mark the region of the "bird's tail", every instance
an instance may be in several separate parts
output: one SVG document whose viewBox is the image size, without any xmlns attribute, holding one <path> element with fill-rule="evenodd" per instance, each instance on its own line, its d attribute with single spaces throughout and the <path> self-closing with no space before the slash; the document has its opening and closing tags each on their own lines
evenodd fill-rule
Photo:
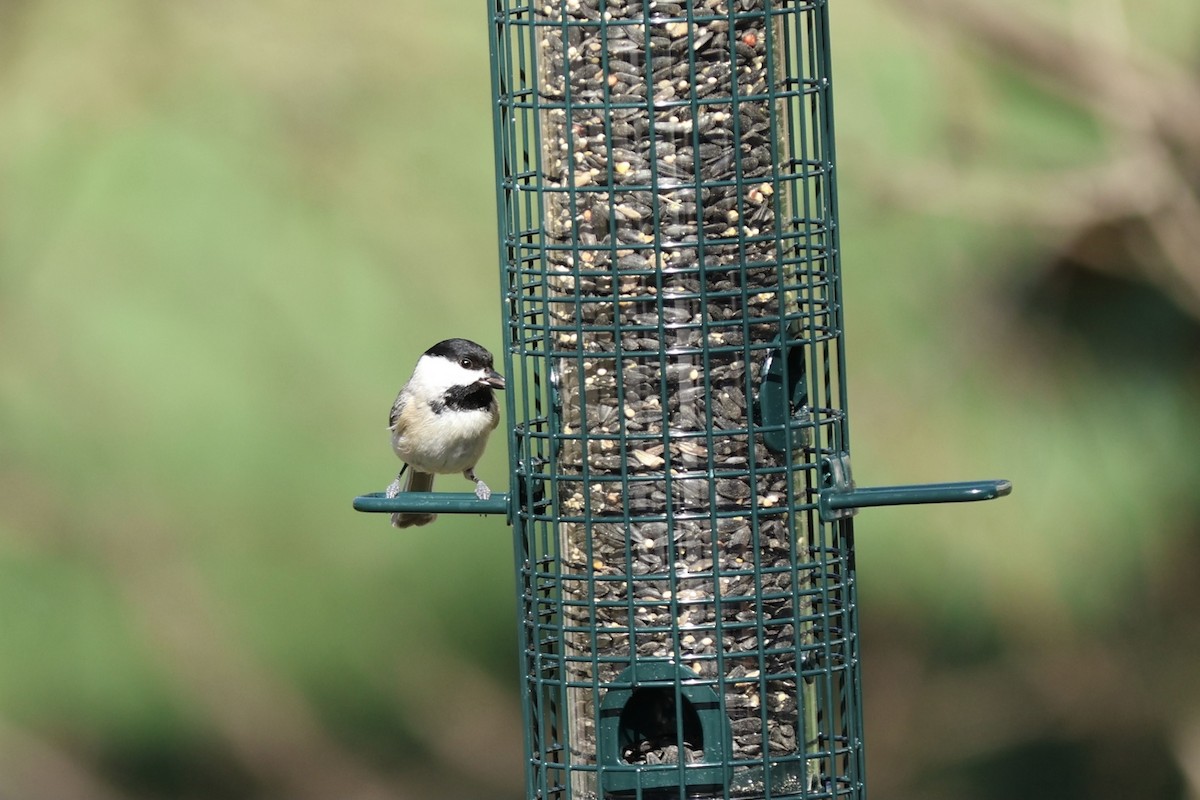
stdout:
<svg viewBox="0 0 1200 800">
<path fill-rule="evenodd" d="M 434 521 L 438 515 L 427 513 L 398 512 L 391 515 L 391 522 L 394 527 L 401 528 L 426 525 Z M 407 482 L 404 488 L 405 492 L 428 492 L 432 490 L 434 475 L 430 473 L 426 473 L 410 468 Z M 389 496 L 396 496 L 393 492 Z"/>
</svg>

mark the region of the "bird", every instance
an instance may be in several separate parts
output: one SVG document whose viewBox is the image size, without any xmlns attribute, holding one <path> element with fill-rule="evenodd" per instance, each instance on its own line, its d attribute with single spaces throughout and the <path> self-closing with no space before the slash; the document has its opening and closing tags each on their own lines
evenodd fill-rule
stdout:
<svg viewBox="0 0 1200 800">
<path fill-rule="evenodd" d="M 400 391 L 391 409 L 389 422 L 393 451 L 405 463 L 384 495 L 392 499 L 401 492 L 401 480 L 408 469 L 406 492 L 431 492 L 435 475 L 459 473 L 475 483 L 475 496 L 487 500 L 492 492 L 485 482 L 477 477 L 474 470 L 485 449 L 490 434 L 498 426 L 500 415 L 494 390 L 505 390 L 505 378 L 493 368 L 493 356 L 487 349 L 468 339 L 450 338 L 433 345 L 419 358 L 410 378 Z M 436 513 L 397 512 L 391 516 L 392 525 L 398 528 L 426 525 L 436 520 Z"/>
</svg>

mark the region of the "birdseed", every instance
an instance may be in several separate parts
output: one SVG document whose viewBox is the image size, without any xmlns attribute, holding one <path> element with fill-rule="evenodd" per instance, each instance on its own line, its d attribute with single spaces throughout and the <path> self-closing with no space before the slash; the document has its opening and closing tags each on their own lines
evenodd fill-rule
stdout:
<svg viewBox="0 0 1200 800">
<path fill-rule="evenodd" d="M 787 186 L 802 167 L 788 163 L 775 131 L 784 128 L 770 82 L 781 67 L 770 63 L 768 43 L 783 47 L 764 0 L 699 0 L 645 3 L 629 0 L 570 0 L 541 7 L 536 26 L 549 314 L 563 445 L 557 456 L 560 575 L 572 764 L 596 764 L 596 695 L 636 657 L 681 663 L 725 695 L 735 764 L 798 753 L 804 686 L 796 653 L 815 653 L 816 570 L 825 565 L 813 547 L 810 518 L 792 509 L 810 502 L 812 463 L 769 450 L 755 431 L 755 398 L 768 356 L 778 353 L 781 333 L 827 331 L 829 307 L 819 300 L 822 275 L 810 266 L 802 277 L 795 264 L 814 260 L 807 241 L 781 233 Z M 627 763 L 674 763 L 679 757 L 678 741 L 626 748 Z M 817 410 L 812 425 L 829 423 Z"/>
</svg>

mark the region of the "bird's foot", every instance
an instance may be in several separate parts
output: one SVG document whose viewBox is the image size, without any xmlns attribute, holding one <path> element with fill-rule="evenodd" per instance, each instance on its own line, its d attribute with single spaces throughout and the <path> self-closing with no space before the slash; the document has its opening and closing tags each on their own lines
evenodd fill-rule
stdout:
<svg viewBox="0 0 1200 800">
<path fill-rule="evenodd" d="M 479 479 L 476 475 L 473 466 L 463 471 L 464 477 L 476 483 L 475 495 L 478 499 L 483 500 L 489 499 L 492 493 L 490 489 L 485 482 Z"/>
<path fill-rule="evenodd" d="M 401 478 L 398 476 L 391 484 L 389 484 L 384 493 L 386 498 L 395 498 L 401 492 Z"/>
</svg>

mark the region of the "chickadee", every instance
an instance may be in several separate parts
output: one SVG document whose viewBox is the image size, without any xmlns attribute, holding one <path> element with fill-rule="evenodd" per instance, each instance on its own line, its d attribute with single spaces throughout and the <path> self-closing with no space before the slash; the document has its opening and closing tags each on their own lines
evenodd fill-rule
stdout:
<svg viewBox="0 0 1200 800">
<path fill-rule="evenodd" d="M 391 410 L 389 426 L 394 451 L 406 464 L 386 491 L 386 497 L 395 497 L 401 490 L 401 477 L 409 470 L 405 492 L 431 491 L 435 474 L 461 473 L 476 484 L 475 495 L 482 500 L 491 496 L 490 488 L 474 474 L 474 468 L 484 451 L 489 436 L 499 423 L 499 408 L 492 390 L 505 388 L 505 378 L 493 369 L 493 355 L 475 342 L 455 337 L 442 341 L 428 349 L 419 359 L 411 377 L 401 390 Z M 392 524 L 399 528 L 428 524 L 437 518 L 435 514 L 402 512 L 391 515 Z"/>
</svg>

